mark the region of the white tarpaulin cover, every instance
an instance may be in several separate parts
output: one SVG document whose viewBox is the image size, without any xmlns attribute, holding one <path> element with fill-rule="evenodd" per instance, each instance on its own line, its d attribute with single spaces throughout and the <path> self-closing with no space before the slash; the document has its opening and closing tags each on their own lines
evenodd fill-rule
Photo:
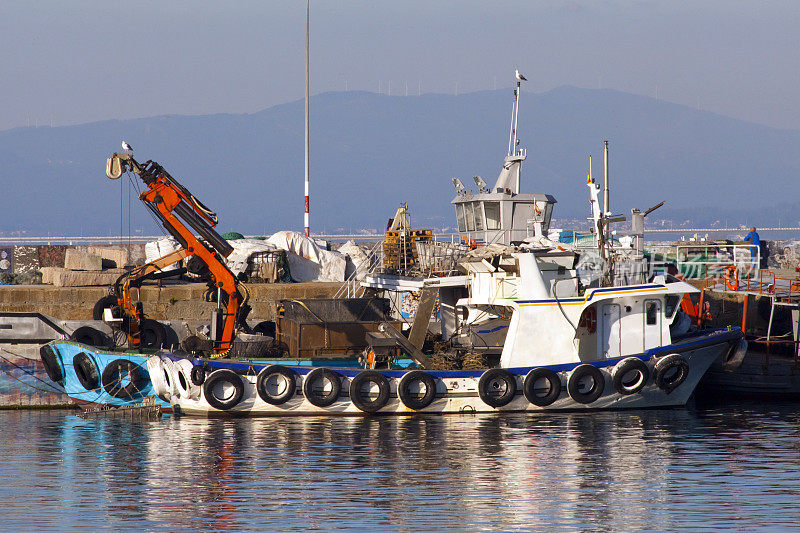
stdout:
<svg viewBox="0 0 800 533">
<path fill-rule="evenodd" d="M 344 255 L 347 261 L 345 275 L 348 280 L 355 272 L 357 279 L 363 279 L 364 275 L 369 269 L 370 263 L 368 255 L 352 240 L 349 240 L 337 250 Z"/>
<path fill-rule="evenodd" d="M 248 259 L 253 253 L 278 249 L 286 251 L 292 279 L 299 282 L 314 281 L 344 281 L 347 262 L 344 254 L 334 251 L 327 251 L 311 239 L 297 232 L 279 231 L 266 241 L 255 239 L 238 239 L 229 241 L 234 250 L 225 261 L 235 276 L 243 272 L 248 268 Z M 146 261 L 151 262 L 180 248 L 176 240 L 170 236 L 145 244 Z M 175 269 L 178 265 L 173 265 L 164 270 Z"/>
<path fill-rule="evenodd" d="M 181 248 L 178 243 L 173 237 L 166 237 L 153 241 L 152 241 L 145 244 L 145 260 L 147 264 L 177 250 Z M 178 268 L 178 263 L 164 267 L 164 271 L 174 270 L 174 269 Z"/>
<path fill-rule="evenodd" d="M 248 267 L 248 260 L 253 253 L 267 251 L 276 249 L 276 247 L 266 241 L 257 239 L 237 239 L 228 241 L 234 250 L 226 259 L 227 266 L 232 271 L 235 276 L 246 271 Z"/>
<path fill-rule="evenodd" d="M 299 233 L 290 231 L 280 231 L 271 236 L 266 242 L 273 245 L 277 248 L 287 251 L 287 258 L 292 279 L 299 282 L 314 281 L 332 281 L 343 282 L 345 278 L 346 260 L 343 254 L 335 251 L 328 251 L 319 246 L 315 241 Z"/>
</svg>

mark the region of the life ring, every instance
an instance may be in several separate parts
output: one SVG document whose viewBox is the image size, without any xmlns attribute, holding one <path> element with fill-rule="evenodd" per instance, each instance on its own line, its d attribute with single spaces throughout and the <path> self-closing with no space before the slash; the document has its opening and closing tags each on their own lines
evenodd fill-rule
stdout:
<svg viewBox="0 0 800 533">
<path fill-rule="evenodd" d="M 581 364 L 575 368 L 569 377 L 567 385 L 569 396 L 575 401 L 582 404 L 589 404 L 595 401 L 602 395 L 605 385 L 605 379 L 601 370 L 594 366 L 589 364 Z M 580 391 L 580 383 L 587 377 L 591 378 L 592 382 L 592 387 L 585 391 Z"/>
<path fill-rule="evenodd" d="M 310 403 L 318 407 L 327 407 L 333 404 L 338 398 L 342 387 L 339 374 L 330 369 L 322 367 L 312 370 L 305 378 L 303 384 L 303 394 Z M 323 387 L 326 380 L 330 383 L 330 389 L 326 392 Z M 316 382 L 320 382 L 320 387 L 315 387 Z"/>
<path fill-rule="evenodd" d="M 84 352 L 80 352 L 73 357 L 73 366 L 76 376 L 83 387 L 88 391 L 98 389 L 100 382 L 100 377 L 96 366 L 93 360 Z"/>
<path fill-rule="evenodd" d="M 190 379 L 193 384 L 197 386 L 202 386 L 205 380 L 206 372 L 205 367 L 198 365 L 194 365 L 190 373 Z"/>
<path fill-rule="evenodd" d="M 60 383 L 64 378 L 64 372 L 59 362 L 59 358 L 54 349 L 49 345 L 40 346 L 40 358 L 48 376 L 53 382 Z"/>
<path fill-rule="evenodd" d="M 132 399 L 137 393 L 141 393 L 141 389 L 145 380 L 139 371 L 138 365 L 131 361 L 126 359 L 117 359 L 106 365 L 102 373 L 102 377 L 103 389 L 110 395 L 116 398 L 123 399 Z M 127 384 L 123 385 L 123 381 L 127 381 Z"/>
<path fill-rule="evenodd" d="M 417 410 L 423 409 L 430 405 L 434 400 L 436 396 L 436 381 L 434 377 L 424 371 L 416 370 L 412 370 L 404 375 L 401 379 L 398 385 L 398 395 L 403 404 L 410 409 Z M 420 394 L 411 393 L 410 387 L 415 384 L 421 389 L 424 387 L 424 393 Z"/>
<path fill-rule="evenodd" d="M 504 406 L 511 402 L 515 397 L 517 390 L 517 384 L 516 377 L 507 370 L 499 368 L 494 368 L 486 371 L 481 375 L 478 385 L 478 390 L 480 398 L 488 405 L 496 408 Z"/>
<path fill-rule="evenodd" d="M 270 365 L 262 370 L 258 375 L 256 383 L 256 389 L 259 396 L 264 402 L 274 405 L 280 405 L 288 401 L 295 395 L 297 374 L 287 367 L 280 365 Z"/>
<path fill-rule="evenodd" d="M 641 359 L 634 357 L 629 357 L 624 359 L 615 365 L 611 373 L 613 386 L 618 393 L 624 395 L 630 395 L 641 391 L 647 383 L 650 373 L 648 366 Z"/>
<path fill-rule="evenodd" d="M 580 318 L 578 326 L 581 327 L 586 328 L 587 333 L 591 334 L 595 333 L 597 326 L 597 314 L 596 307 L 593 306 L 586 308 Z"/>
<path fill-rule="evenodd" d="M 203 386 L 203 390 L 206 401 L 213 407 L 220 410 L 229 410 L 238 404 L 242 399 L 244 392 L 244 386 L 241 377 L 233 371 L 226 369 L 221 369 L 215 371 L 208 376 Z"/>
<path fill-rule="evenodd" d="M 725 287 L 729 290 L 734 291 L 738 290 L 739 284 L 738 271 L 735 265 L 731 265 L 726 268 L 725 273 Z"/>
<path fill-rule="evenodd" d="M 105 346 L 105 337 L 102 332 L 90 326 L 81 326 L 74 331 L 70 336 L 70 340 L 82 344 L 94 347 L 101 347 Z"/>
<path fill-rule="evenodd" d="M 669 394 L 683 383 L 688 376 L 689 370 L 689 366 L 685 359 L 679 354 L 670 354 L 658 360 L 655 366 L 655 381 L 658 387 L 668 394 Z"/>
<path fill-rule="evenodd" d="M 370 413 L 374 413 L 385 406 L 389 401 L 390 387 L 388 379 L 382 373 L 372 370 L 367 370 L 360 373 L 351 380 L 349 391 L 350 398 L 353 404 L 362 411 Z M 377 396 L 373 398 L 370 393 L 373 384 L 378 387 L 378 392 Z"/>
<path fill-rule="evenodd" d="M 557 400 L 561 393 L 562 389 L 561 377 L 553 369 L 542 367 L 531 369 L 531 371 L 526 375 L 523 385 L 523 392 L 527 400 L 532 404 L 541 407 L 549 406 Z M 541 380 L 545 380 L 548 386 L 548 390 L 544 395 L 540 395 L 536 387 L 537 383 Z"/>
</svg>

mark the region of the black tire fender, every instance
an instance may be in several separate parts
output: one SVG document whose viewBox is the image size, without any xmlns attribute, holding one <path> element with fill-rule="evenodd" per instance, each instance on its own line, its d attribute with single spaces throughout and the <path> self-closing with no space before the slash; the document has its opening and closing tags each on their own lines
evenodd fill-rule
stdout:
<svg viewBox="0 0 800 533">
<path fill-rule="evenodd" d="M 80 352 L 73 357 L 73 368 L 78 379 L 81 384 L 87 391 L 99 389 L 100 384 L 100 378 L 97 367 L 91 357 L 84 352 Z"/>
<path fill-rule="evenodd" d="M 195 386 L 199 386 L 203 385 L 206 376 L 206 372 L 205 367 L 198 365 L 194 365 L 190 373 L 190 380 Z"/>
<path fill-rule="evenodd" d="M 263 321 L 256 324 L 252 330 L 254 334 L 258 334 L 276 338 L 276 325 L 274 321 Z"/>
<path fill-rule="evenodd" d="M 95 304 L 92 312 L 93 316 L 93 320 L 99 321 L 104 319 L 104 310 L 107 308 L 112 308 L 118 305 L 118 300 L 116 296 L 111 295 L 107 295 L 99 299 Z"/>
<path fill-rule="evenodd" d="M 362 411 L 369 413 L 374 413 L 381 409 L 388 403 L 390 392 L 390 386 L 388 378 L 379 372 L 372 370 L 367 370 L 360 373 L 351 380 L 349 391 L 350 398 L 353 404 Z M 376 384 L 379 390 L 378 394 L 375 398 L 371 398 L 363 389 L 366 384 Z"/>
<path fill-rule="evenodd" d="M 605 386 L 605 378 L 602 371 L 593 365 L 587 364 L 581 364 L 574 369 L 569 377 L 567 385 L 568 392 L 571 398 L 575 401 L 582 404 L 588 404 L 592 403 L 602 396 Z M 585 377 L 590 377 L 593 383 L 591 388 L 587 391 L 580 391 L 580 383 Z"/>
<path fill-rule="evenodd" d="M 139 328 L 140 340 L 140 348 L 158 348 L 162 347 L 166 339 L 166 330 L 164 325 L 157 321 L 152 319 L 144 319 L 141 323 Z"/>
<path fill-rule="evenodd" d="M 549 406 L 556 401 L 561 394 L 563 388 L 560 375 L 550 368 L 540 367 L 531 370 L 526 376 L 523 385 L 523 392 L 527 400 L 532 404 L 541 407 Z M 546 380 L 549 386 L 549 390 L 545 395 L 541 396 L 536 393 L 535 387 L 537 382 L 542 379 Z"/>
<path fill-rule="evenodd" d="M 626 395 L 634 394 L 639 392 L 644 388 L 648 381 L 650 376 L 650 371 L 646 363 L 637 357 L 628 357 L 617 363 L 614 367 L 611 374 L 613 387 L 619 394 Z M 632 383 L 626 380 L 626 376 L 632 372 L 637 372 L 637 378 Z"/>
<path fill-rule="evenodd" d="M 297 374 L 292 370 L 282 365 L 270 365 L 262 370 L 258 375 L 256 383 L 256 389 L 259 396 L 264 402 L 274 405 L 281 405 L 294 397 L 296 390 L 296 382 Z M 276 394 L 271 393 L 269 389 L 269 380 L 274 377 L 284 380 L 286 386 L 282 393 Z"/>
<path fill-rule="evenodd" d="M 244 385 L 240 376 L 231 370 L 225 369 L 220 369 L 211 373 L 206 379 L 203 385 L 204 396 L 207 402 L 213 407 L 220 410 L 228 410 L 236 406 L 242 399 L 244 392 Z M 233 388 L 233 392 L 228 398 L 222 398 L 215 395 L 215 387 L 219 384 L 225 383 L 230 384 Z"/>
<path fill-rule="evenodd" d="M 505 406 L 513 400 L 516 395 L 517 389 L 517 384 L 516 377 L 507 370 L 499 368 L 494 368 L 486 371 L 481 375 L 478 384 L 478 390 L 480 398 L 488 405 L 496 408 Z M 502 387 L 505 389 L 498 395 L 494 394 Z"/>
<path fill-rule="evenodd" d="M 57 354 L 56 350 L 50 345 L 44 345 L 40 347 L 40 358 L 48 376 L 53 382 L 60 383 L 64 378 L 64 372 L 59 361 L 60 358 Z"/>
<path fill-rule="evenodd" d="M 127 359 L 117 359 L 106 365 L 102 373 L 102 377 L 103 389 L 110 395 L 116 398 L 123 399 L 131 399 L 141 392 L 142 387 L 147 380 L 141 375 L 137 364 Z M 121 381 L 127 377 L 128 383 L 122 387 Z"/>
<path fill-rule="evenodd" d="M 656 363 L 655 368 L 655 379 L 656 385 L 666 393 L 669 394 L 682 384 L 688 376 L 689 372 L 689 365 L 681 355 L 676 353 L 668 355 L 659 359 Z"/>
<path fill-rule="evenodd" d="M 338 398 L 341 392 L 342 386 L 339 374 L 329 368 L 321 367 L 313 370 L 306 375 L 303 381 L 303 394 L 310 403 L 318 407 L 327 407 L 333 404 Z M 315 390 L 314 386 L 315 382 L 328 380 L 331 384 L 331 390 L 327 392 Z"/>
<path fill-rule="evenodd" d="M 81 326 L 74 331 L 70 336 L 70 340 L 82 344 L 94 347 L 102 347 L 106 346 L 104 334 L 95 328 L 88 326 Z"/>
<path fill-rule="evenodd" d="M 436 396 L 436 389 L 437 383 L 435 378 L 426 372 L 419 370 L 413 370 L 404 374 L 398 385 L 397 393 L 401 401 L 407 408 L 415 410 L 420 410 L 429 406 L 434 400 Z M 425 386 L 425 393 L 421 396 L 412 395 L 409 389 L 414 382 Z"/>
</svg>

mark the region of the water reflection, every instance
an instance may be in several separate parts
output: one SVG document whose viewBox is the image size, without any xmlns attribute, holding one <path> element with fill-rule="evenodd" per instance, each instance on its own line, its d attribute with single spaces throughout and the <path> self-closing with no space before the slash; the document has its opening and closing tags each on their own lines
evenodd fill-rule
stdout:
<svg viewBox="0 0 800 533">
<path fill-rule="evenodd" d="M 747 527 L 796 523 L 800 513 L 794 504 L 800 490 L 800 410 L 793 405 L 759 406 L 743 404 L 699 409 L 551 415 L 447 416 L 230 420 L 168 419 L 154 423 L 81 419 L 67 414 L 37 412 L 0 413 L 0 448 L 5 459 L 0 466 L 3 525 L 10 528 L 189 530 L 298 529 L 494 530 L 565 529 L 649 529 Z"/>
</svg>

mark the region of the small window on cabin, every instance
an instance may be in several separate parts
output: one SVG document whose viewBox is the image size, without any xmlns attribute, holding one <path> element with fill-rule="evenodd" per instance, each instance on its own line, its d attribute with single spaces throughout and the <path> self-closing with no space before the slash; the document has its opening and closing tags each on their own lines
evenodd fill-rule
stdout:
<svg viewBox="0 0 800 533">
<path fill-rule="evenodd" d="M 678 305 L 681 299 L 681 296 L 672 294 L 665 296 L 665 316 L 668 318 L 672 318 L 673 315 L 678 308 Z"/>
<path fill-rule="evenodd" d="M 458 229 L 459 232 L 466 232 L 466 226 L 464 210 L 464 204 L 456 204 L 456 210 Z"/>
<path fill-rule="evenodd" d="M 486 217 L 486 230 L 496 230 L 501 228 L 500 221 L 500 202 L 484 202 L 484 209 Z"/>
<path fill-rule="evenodd" d="M 646 325 L 658 325 L 658 312 L 659 306 L 657 300 L 647 300 L 645 303 L 645 307 Z"/>
<path fill-rule="evenodd" d="M 551 220 L 553 208 L 553 204 L 549 202 L 547 202 L 545 206 L 544 214 L 543 225 L 545 228 L 549 227 L 550 222 Z"/>
<path fill-rule="evenodd" d="M 475 231 L 475 219 L 473 205 L 472 203 L 464 204 L 466 216 L 467 231 Z"/>
<path fill-rule="evenodd" d="M 474 205 L 474 209 L 476 228 L 477 231 L 483 231 L 484 227 L 483 219 L 482 202 L 475 202 Z"/>
</svg>

